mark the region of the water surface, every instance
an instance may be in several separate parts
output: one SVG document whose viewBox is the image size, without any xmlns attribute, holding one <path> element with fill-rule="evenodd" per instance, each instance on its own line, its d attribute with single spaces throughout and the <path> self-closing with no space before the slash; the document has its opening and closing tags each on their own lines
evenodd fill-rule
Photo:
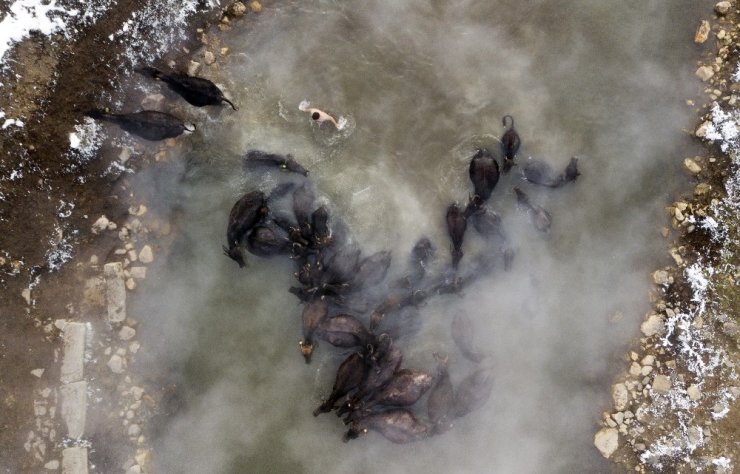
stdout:
<svg viewBox="0 0 740 474">
<path fill-rule="evenodd" d="M 666 261 L 659 229 L 668 223 L 661 208 L 686 185 L 678 168 L 691 143 L 681 131 L 693 118 L 684 100 L 694 92 L 692 34 L 699 6 L 693 1 L 406 1 L 283 1 L 267 9 L 248 28 L 232 30 L 221 39 L 232 51 L 218 78 L 240 109 L 192 113 L 202 123 L 174 170 L 153 182 L 163 190 L 159 206 L 178 206 L 185 226 L 170 260 L 154 271 L 134 309 L 142 315 L 142 342 L 153 354 L 146 362 L 177 373 L 186 405 L 156 438 L 157 462 L 163 472 L 387 472 L 604 472 L 610 468 L 591 445 L 601 411 L 609 405 L 609 383 L 621 365 L 618 357 L 638 331 L 639 321 L 648 308 L 649 272 Z M 575 184 L 551 191 L 523 183 L 518 170 L 500 181 L 489 204 L 500 213 L 518 251 L 512 272 L 495 271 L 457 296 L 438 297 L 422 308 L 424 327 L 419 335 L 402 341 L 406 367 L 433 368 L 432 351 L 448 351 L 454 384 L 475 368 L 457 353 L 448 333 L 453 312 L 464 311 L 476 322 L 479 342 L 492 352 L 497 373 L 493 396 L 484 408 L 460 420 L 447 434 L 410 445 L 394 445 L 375 433 L 346 445 L 341 442 L 342 424 L 331 414 L 313 418 L 311 412 L 329 390 L 342 353 L 322 344 L 308 367 L 298 353 L 301 308 L 287 290 L 294 282 L 288 259 L 251 259 L 245 270 L 221 254 L 229 208 L 243 193 L 254 188 L 266 189 L 286 177 L 275 171 L 257 178 L 243 174 L 239 157 L 249 148 L 292 154 L 305 165 L 333 214 L 342 218 L 366 253 L 392 248 L 395 266 L 402 267 L 415 240 L 424 233 L 436 243 L 442 264 L 449 260 L 443 213 L 451 201 L 465 202 L 471 189 L 466 167 L 477 146 L 497 150 L 503 114 L 513 114 L 523 143 L 519 156 L 541 158 L 560 170 L 572 155 L 579 155 L 583 175 Z M 543 237 L 516 208 L 512 189 L 517 184 L 555 217 L 551 233 Z M 303 100 L 349 120 L 343 131 L 311 123 L 297 105 Z M 470 264 L 484 244 L 469 231 L 462 268 Z"/>
</svg>

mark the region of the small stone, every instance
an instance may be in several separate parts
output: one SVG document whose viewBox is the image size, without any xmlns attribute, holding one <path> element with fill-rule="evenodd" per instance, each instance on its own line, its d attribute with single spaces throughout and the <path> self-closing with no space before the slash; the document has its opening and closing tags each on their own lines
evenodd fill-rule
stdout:
<svg viewBox="0 0 740 474">
<path fill-rule="evenodd" d="M 655 357 L 652 355 L 647 355 L 642 359 L 641 364 L 644 366 L 651 366 L 653 365 L 655 361 Z"/>
<path fill-rule="evenodd" d="M 618 440 L 619 434 L 617 429 L 613 428 L 604 428 L 597 432 L 594 438 L 594 444 L 600 452 L 605 458 L 609 458 L 618 448 Z"/>
<path fill-rule="evenodd" d="M 710 23 L 704 19 L 700 24 L 696 31 L 694 40 L 697 44 L 701 44 L 705 42 L 708 38 L 710 30 Z"/>
<path fill-rule="evenodd" d="M 659 375 L 654 376 L 652 387 L 653 391 L 663 394 L 667 394 L 671 389 L 671 382 L 669 377 L 665 375 Z"/>
<path fill-rule="evenodd" d="M 41 368 L 37 369 L 35 369 L 30 371 L 31 374 L 38 378 L 41 378 L 45 371 L 45 369 Z"/>
<path fill-rule="evenodd" d="M 30 305 L 31 301 L 31 290 L 28 288 L 26 288 L 21 291 L 21 295 L 24 300 L 25 300 L 27 305 Z"/>
<path fill-rule="evenodd" d="M 653 314 L 648 317 L 648 319 L 642 323 L 640 327 L 641 331 L 646 337 L 650 337 L 654 335 L 662 335 L 665 330 L 665 324 L 663 320 L 658 314 Z"/>
<path fill-rule="evenodd" d="M 260 13 L 262 10 L 262 6 L 260 2 L 256 0 L 253 0 L 249 5 L 250 9 L 255 13 Z"/>
<path fill-rule="evenodd" d="M 722 16 L 726 15 L 729 11 L 731 7 L 731 2 L 729 1 L 720 1 L 715 5 L 714 10 L 717 14 L 717 15 Z"/>
<path fill-rule="evenodd" d="M 702 398 L 702 394 L 699 388 L 696 384 L 691 384 L 687 389 L 687 393 L 689 397 L 692 401 L 697 401 L 701 399 Z"/>
<path fill-rule="evenodd" d="M 131 424 L 128 429 L 128 435 L 132 437 L 136 437 L 140 435 L 141 434 L 141 430 L 138 424 Z"/>
<path fill-rule="evenodd" d="M 222 47 L 221 49 L 220 47 L 220 52 L 221 56 L 227 56 L 229 52 L 229 48 L 227 47 Z"/>
<path fill-rule="evenodd" d="M 684 166 L 688 172 L 692 174 L 692 175 L 696 175 L 700 173 L 702 170 L 701 166 L 694 160 L 691 158 L 685 158 L 684 161 Z"/>
<path fill-rule="evenodd" d="M 200 71 L 202 67 L 201 63 L 194 61 L 190 60 L 187 70 L 188 75 L 192 76 L 196 76 Z"/>
<path fill-rule="evenodd" d="M 216 62 L 215 55 L 210 51 L 206 51 L 204 54 L 204 61 L 207 65 L 211 65 Z"/>
<path fill-rule="evenodd" d="M 712 124 L 712 122 L 710 121 L 705 121 L 699 126 L 695 132 L 695 136 L 699 138 L 705 138 L 707 131 Z"/>
<path fill-rule="evenodd" d="M 135 267 L 131 267 L 129 271 L 130 271 L 130 276 L 135 279 L 142 280 L 146 278 L 146 275 L 147 267 L 139 266 Z"/>
<path fill-rule="evenodd" d="M 137 260 L 138 258 L 135 250 L 129 250 L 127 253 L 127 257 L 130 262 L 138 261 Z"/>
<path fill-rule="evenodd" d="M 681 222 L 685 220 L 685 217 L 683 213 L 680 209 L 676 208 L 674 212 L 674 216 L 677 221 Z"/>
<path fill-rule="evenodd" d="M 630 376 L 637 377 L 641 375 L 641 367 L 638 362 L 633 362 L 630 367 L 629 372 Z"/>
<path fill-rule="evenodd" d="M 652 372 L 653 368 L 654 367 L 648 366 L 642 366 L 641 371 L 641 375 L 647 376 L 648 375 Z"/>
<path fill-rule="evenodd" d="M 703 81 L 705 82 L 712 78 L 713 77 L 715 73 L 712 67 L 708 66 L 702 66 L 697 69 L 695 74 L 698 77 Z"/>
<path fill-rule="evenodd" d="M 698 196 L 703 195 L 710 191 L 712 186 L 707 183 L 700 183 L 695 186 L 694 190 L 694 194 Z"/>
<path fill-rule="evenodd" d="M 141 250 L 138 257 L 140 262 L 147 264 L 152 262 L 153 260 L 153 253 L 151 248 L 149 245 L 145 245 Z"/>
<path fill-rule="evenodd" d="M 136 330 L 128 326 L 124 326 L 119 330 L 118 335 L 119 339 L 126 341 L 130 340 L 131 339 L 135 336 L 136 332 Z"/>
<path fill-rule="evenodd" d="M 626 387 L 623 383 L 619 383 L 612 386 L 612 395 L 614 407 L 617 411 L 621 411 L 627 408 L 629 401 L 629 395 L 628 391 Z"/>
<path fill-rule="evenodd" d="M 654 272 L 653 271 L 652 276 L 653 280 L 656 285 L 666 285 L 671 284 L 673 280 L 667 271 L 663 270 L 658 270 Z"/>
<path fill-rule="evenodd" d="M 53 460 L 44 464 L 44 468 L 48 470 L 55 470 L 59 469 L 61 463 L 57 460 Z"/>
<path fill-rule="evenodd" d="M 125 474 L 140 474 L 144 471 L 142 471 L 140 466 L 138 465 L 133 465 L 125 471 Z"/>
<path fill-rule="evenodd" d="M 136 386 L 132 387 L 131 392 L 134 397 L 134 399 L 138 401 L 142 398 L 144 391 L 144 389 L 140 387 Z"/>
<path fill-rule="evenodd" d="M 107 364 L 109 368 L 113 373 L 120 374 L 124 372 L 125 368 L 125 361 L 122 357 L 115 353 L 110 359 Z"/>
<path fill-rule="evenodd" d="M 137 353 L 141 346 L 139 342 L 137 341 L 135 341 L 130 344 L 129 349 L 130 352 L 135 354 L 136 353 Z"/>
<path fill-rule="evenodd" d="M 92 226 L 92 230 L 93 234 L 97 234 L 107 229 L 110 223 L 109 219 L 104 215 L 102 215 L 102 216 L 98 218 Z"/>
<path fill-rule="evenodd" d="M 661 235 L 665 238 L 667 238 L 670 232 L 670 229 L 667 227 L 662 227 L 661 230 Z"/>
<path fill-rule="evenodd" d="M 125 283 L 127 289 L 130 291 L 134 290 L 136 287 L 136 283 L 134 279 L 132 278 L 128 278 Z"/>
<path fill-rule="evenodd" d="M 612 417 L 617 424 L 619 425 L 623 424 L 624 418 L 624 414 L 621 412 L 617 412 L 612 415 Z"/>
<path fill-rule="evenodd" d="M 730 337 L 737 338 L 740 334 L 740 326 L 733 321 L 729 321 L 722 324 L 721 329 L 724 334 Z"/>
<path fill-rule="evenodd" d="M 228 10 L 228 14 L 234 17 L 240 17 L 246 13 L 247 7 L 241 2 L 238 1 L 229 6 Z"/>
</svg>

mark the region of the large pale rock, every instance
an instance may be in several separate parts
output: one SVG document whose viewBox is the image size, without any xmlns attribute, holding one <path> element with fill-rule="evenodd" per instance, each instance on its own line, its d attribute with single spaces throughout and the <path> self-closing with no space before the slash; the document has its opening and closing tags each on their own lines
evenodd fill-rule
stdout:
<svg viewBox="0 0 740 474">
<path fill-rule="evenodd" d="M 97 234 L 107 229 L 110 223 L 109 219 L 105 215 L 101 215 L 92 225 L 92 229 L 93 234 Z"/>
<path fill-rule="evenodd" d="M 655 335 L 662 335 L 665 331 L 665 324 L 662 318 L 658 314 L 654 314 L 649 316 L 647 320 L 642 323 L 640 328 L 642 333 L 647 337 Z"/>
<path fill-rule="evenodd" d="M 673 283 L 673 279 L 667 271 L 663 270 L 658 270 L 654 272 L 653 271 L 652 276 L 653 280 L 656 285 L 668 285 Z"/>
<path fill-rule="evenodd" d="M 238 1 L 229 6 L 228 11 L 229 14 L 234 17 L 240 17 L 242 16 L 246 13 L 247 7 L 241 2 Z"/>
<path fill-rule="evenodd" d="M 66 323 L 63 327 L 63 353 L 60 379 L 62 383 L 68 383 L 80 381 L 83 377 L 85 338 L 86 329 L 84 323 Z"/>
<path fill-rule="evenodd" d="M 701 124 L 700 125 L 695 132 L 695 136 L 699 138 L 704 138 L 706 135 L 707 131 L 712 124 L 712 122 L 710 121 L 706 121 Z"/>
<path fill-rule="evenodd" d="M 653 391 L 663 394 L 667 394 L 671 389 L 671 382 L 669 376 L 659 374 L 654 376 L 652 387 Z"/>
<path fill-rule="evenodd" d="M 696 71 L 696 76 L 700 78 L 701 80 L 705 82 L 712 78 L 714 75 L 714 70 L 709 66 L 700 66 Z"/>
<path fill-rule="evenodd" d="M 107 316 L 109 322 L 114 323 L 123 322 L 126 318 L 126 291 L 123 267 L 119 261 L 113 263 L 109 263 L 104 266 L 104 274 L 106 282 Z"/>
<path fill-rule="evenodd" d="M 594 444 L 596 447 L 605 458 L 609 458 L 614 453 L 618 447 L 618 438 L 619 436 L 617 428 L 604 428 L 597 432 L 594 438 Z"/>
<path fill-rule="evenodd" d="M 151 263 L 153 260 L 153 252 L 150 245 L 145 245 L 141 250 L 139 254 L 139 261 L 146 264 Z"/>
<path fill-rule="evenodd" d="M 720 1 L 715 5 L 714 9 L 717 14 L 717 15 L 722 16 L 726 15 L 729 11 L 730 10 L 732 5 L 730 1 Z"/>
<path fill-rule="evenodd" d="M 60 386 L 59 390 L 61 397 L 61 415 L 67 428 L 67 437 L 74 439 L 78 439 L 83 436 L 85 427 L 87 402 L 86 398 L 87 386 L 86 381 L 80 381 Z"/>
<path fill-rule="evenodd" d="M 114 354 L 109 360 L 107 364 L 109 368 L 113 373 L 120 374 L 124 372 L 126 367 L 125 359 L 123 359 L 119 354 Z"/>
<path fill-rule="evenodd" d="M 684 166 L 688 172 L 692 174 L 692 175 L 696 175 L 700 173 L 702 170 L 701 166 L 694 160 L 691 158 L 685 158 L 684 161 Z"/>
<path fill-rule="evenodd" d="M 88 474 L 88 463 L 87 448 L 81 447 L 72 447 L 62 450 L 62 474 Z"/>
<path fill-rule="evenodd" d="M 697 30 L 695 36 L 694 41 L 699 44 L 704 43 L 708 38 L 710 30 L 710 26 L 709 21 L 703 20 Z"/>
<path fill-rule="evenodd" d="M 697 401 L 701 399 L 702 398 L 702 394 L 699 388 L 696 384 L 691 384 L 687 389 L 687 393 L 689 397 L 692 401 Z"/>
<path fill-rule="evenodd" d="M 619 383 L 612 386 L 612 394 L 614 406 L 615 410 L 622 411 L 626 409 L 628 405 L 629 401 L 629 393 L 626 387 L 623 383 Z"/>
</svg>

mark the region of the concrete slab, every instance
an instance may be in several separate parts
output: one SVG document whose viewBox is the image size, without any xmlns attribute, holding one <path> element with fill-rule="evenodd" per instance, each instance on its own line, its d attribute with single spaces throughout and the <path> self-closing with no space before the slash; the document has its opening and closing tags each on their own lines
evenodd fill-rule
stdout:
<svg viewBox="0 0 740 474">
<path fill-rule="evenodd" d="M 108 321 L 112 323 L 118 323 L 123 322 L 126 318 L 126 292 L 125 281 L 123 271 L 123 265 L 119 262 L 104 264 L 104 273 L 106 284 L 107 314 Z"/>
<path fill-rule="evenodd" d="M 80 381 L 83 377 L 85 340 L 86 330 L 85 323 L 68 323 L 63 326 L 63 356 L 60 379 L 62 383 L 68 383 Z"/>
<path fill-rule="evenodd" d="M 88 474 L 88 463 L 87 448 L 81 447 L 71 447 L 63 450 L 62 455 L 62 474 Z"/>
<path fill-rule="evenodd" d="M 69 438 L 78 439 L 82 437 L 85 429 L 87 400 L 86 396 L 87 388 L 87 384 L 84 380 L 60 386 L 59 390 L 61 397 L 61 415 L 67 428 L 67 435 Z"/>
</svg>

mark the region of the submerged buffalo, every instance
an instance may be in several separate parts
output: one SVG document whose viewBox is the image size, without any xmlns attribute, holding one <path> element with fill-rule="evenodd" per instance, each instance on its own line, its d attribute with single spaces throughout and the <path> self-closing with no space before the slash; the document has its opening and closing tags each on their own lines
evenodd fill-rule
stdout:
<svg viewBox="0 0 740 474">
<path fill-rule="evenodd" d="M 531 203 L 527 194 L 522 191 L 517 187 L 514 188 L 519 208 L 525 211 L 529 214 L 534 225 L 540 232 L 548 232 L 551 226 L 552 219 L 549 213 L 545 209 L 538 205 Z"/>
<path fill-rule="evenodd" d="M 125 131 L 151 141 L 157 141 L 169 138 L 177 137 L 186 131 L 191 132 L 195 131 L 195 127 L 193 124 L 191 129 L 187 128 L 182 120 L 170 114 L 162 112 L 147 110 L 133 113 L 123 114 L 116 114 L 97 109 L 93 109 L 85 112 L 85 115 L 93 119 L 107 121 L 115 124 Z"/>
<path fill-rule="evenodd" d="M 434 357 L 439 361 L 435 373 L 435 385 L 431 388 L 427 402 L 427 412 L 429 420 L 432 424 L 432 432 L 436 434 L 444 432 L 451 428 L 454 416 L 455 405 L 454 390 L 448 372 L 448 357 L 435 353 Z"/>
<path fill-rule="evenodd" d="M 491 194 L 499 179 L 499 167 L 498 163 L 493 157 L 489 151 L 485 149 L 479 149 L 471 160 L 469 167 L 469 177 L 474 186 L 474 190 L 475 196 L 479 197 L 481 201 L 486 201 L 490 198 Z"/>
<path fill-rule="evenodd" d="M 502 123 L 505 128 L 507 125 L 507 119 L 509 119 L 510 123 L 508 130 L 504 134 L 501 139 L 502 150 L 504 157 L 503 171 L 506 172 L 515 164 L 515 157 L 521 145 L 521 140 L 514 127 L 514 118 L 510 115 L 505 115 L 502 119 Z"/>
<path fill-rule="evenodd" d="M 421 370 L 401 369 L 395 373 L 392 379 L 382 388 L 374 393 L 364 405 L 363 408 L 369 408 L 376 405 L 393 406 L 409 406 L 415 403 L 430 389 L 434 381 L 433 376 Z"/>
<path fill-rule="evenodd" d="M 372 413 L 352 422 L 350 429 L 343 437 L 343 441 L 347 442 L 370 430 L 377 431 L 389 440 L 395 443 L 407 443 L 420 440 L 429 436 L 429 428 L 418 420 L 409 410 L 401 408 L 395 408 L 379 413 Z"/>
<path fill-rule="evenodd" d="M 462 247 L 464 236 L 467 226 L 466 218 L 463 211 L 454 203 L 448 207 L 446 215 L 447 226 L 449 235 L 452 241 L 452 267 L 456 270 L 463 255 Z"/>
<path fill-rule="evenodd" d="M 317 331 L 319 337 L 335 347 L 339 347 L 350 348 L 360 346 L 364 346 L 373 342 L 374 337 L 357 318 L 346 314 L 339 314 L 326 319 L 319 324 Z"/>
<path fill-rule="evenodd" d="M 474 344 L 475 332 L 472 322 L 464 313 L 457 313 L 453 319 L 451 326 L 451 335 L 453 340 L 463 356 L 472 361 L 477 363 L 482 361 L 485 356 Z"/>
<path fill-rule="evenodd" d="M 260 225 L 251 230 L 247 237 L 247 250 L 254 255 L 261 257 L 270 257 L 275 255 L 287 253 L 290 247 L 290 242 L 286 234 L 279 229 L 279 227 L 273 226 L 266 226 Z"/>
<path fill-rule="evenodd" d="M 311 357 L 315 347 L 313 340 L 314 333 L 318 327 L 324 320 L 327 316 L 328 312 L 328 301 L 324 299 L 317 299 L 305 304 L 302 314 L 302 325 L 303 339 L 299 343 L 301 352 L 307 365 L 311 362 Z"/>
<path fill-rule="evenodd" d="M 570 161 L 565 170 L 560 175 L 556 174 L 548 164 L 542 161 L 536 160 L 529 160 L 523 169 L 524 177 L 530 182 L 540 185 L 554 188 L 559 187 L 569 182 L 575 181 L 580 174 L 578 170 L 577 163 L 578 159 L 574 156 Z"/>
<path fill-rule="evenodd" d="M 257 150 L 249 150 L 246 154 L 243 161 L 245 168 L 249 169 L 261 167 L 274 167 L 306 176 L 308 176 L 309 171 L 297 162 L 291 154 L 283 155 L 268 153 Z"/>
<path fill-rule="evenodd" d="M 224 96 L 223 92 L 211 81 L 203 78 L 190 76 L 186 74 L 177 72 L 167 73 L 161 71 L 153 67 L 146 66 L 135 70 L 146 76 L 163 81 L 167 84 L 169 88 L 181 96 L 190 104 L 199 107 L 210 105 L 219 105 L 223 103 L 228 103 L 234 110 L 238 110 L 236 106 Z"/>
<path fill-rule="evenodd" d="M 260 191 L 253 191 L 246 194 L 235 203 L 230 212 L 227 229 L 227 246 L 223 247 L 224 253 L 238 263 L 240 267 L 245 267 L 245 262 L 243 256 L 239 247 L 243 239 L 247 234 L 251 230 L 269 213 L 264 193 Z"/>
<path fill-rule="evenodd" d="M 454 410 L 455 416 L 460 417 L 464 416 L 481 407 L 488 401 L 492 392 L 494 378 L 492 368 L 483 368 L 476 371 L 461 381 L 458 387 L 455 397 L 455 405 Z"/>
</svg>

